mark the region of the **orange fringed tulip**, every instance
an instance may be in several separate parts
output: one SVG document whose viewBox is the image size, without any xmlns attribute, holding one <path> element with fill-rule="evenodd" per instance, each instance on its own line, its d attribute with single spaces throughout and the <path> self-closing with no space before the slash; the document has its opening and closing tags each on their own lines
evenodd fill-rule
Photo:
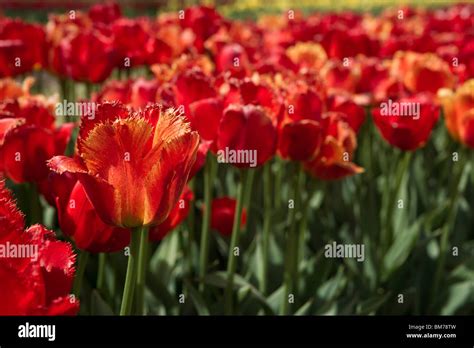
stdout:
<svg viewBox="0 0 474 348">
<path fill-rule="evenodd" d="M 438 94 L 444 110 L 445 121 L 447 129 L 453 138 L 474 149 L 474 79 L 472 79 L 467 81 L 454 92 L 444 89 L 440 90 Z"/>
<path fill-rule="evenodd" d="M 199 135 L 192 131 L 188 123 L 173 109 L 164 110 L 161 106 L 154 104 L 139 112 L 132 112 L 120 103 L 105 103 L 98 105 L 94 120 L 83 119 L 77 145 L 78 156 L 74 158 L 59 156 L 52 158 L 49 162 L 49 166 L 58 173 L 69 172 L 76 173 L 98 214 L 104 222 L 121 227 L 132 228 L 143 226 L 157 225 L 165 220 L 181 195 L 196 157 L 199 143 Z"/>
</svg>

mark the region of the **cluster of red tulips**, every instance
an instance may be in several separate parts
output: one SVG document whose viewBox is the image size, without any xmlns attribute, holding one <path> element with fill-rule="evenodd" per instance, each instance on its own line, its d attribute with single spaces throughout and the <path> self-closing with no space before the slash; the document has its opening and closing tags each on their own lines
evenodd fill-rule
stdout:
<svg viewBox="0 0 474 348">
<path fill-rule="evenodd" d="M 229 20 L 210 7 L 199 6 L 146 18 L 124 18 L 117 3 L 94 4 L 87 13 L 73 10 L 61 15 L 51 15 L 45 25 L 27 23 L 20 19 L 0 18 L 0 196 L 0 311 L 0 315 L 75 315 L 88 299 L 86 288 L 98 289 L 105 303 L 122 315 L 154 313 L 153 287 L 157 261 L 169 250 L 179 250 L 183 267 L 174 290 L 194 299 L 195 307 L 188 313 L 248 313 L 239 308 L 249 290 L 261 302 L 253 313 L 295 313 L 298 302 L 303 308 L 310 283 L 302 280 L 309 271 L 304 263 L 316 251 L 308 245 L 318 216 L 331 211 L 313 209 L 332 199 L 338 200 L 337 189 L 326 190 L 327 182 L 359 175 L 361 181 L 349 181 L 365 189 L 376 182 L 376 170 L 385 175 L 382 212 L 378 215 L 379 229 L 371 236 L 358 218 L 351 229 L 361 228 L 362 234 L 378 246 L 371 261 L 376 265 L 397 243 L 395 212 L 415 151 L 427 146 L 442 114 L 450 137 L 462 145 L 454 172 L 458 187 L 469 169 L 469 147 L 474 149 L 474 6 L 468 4 L 433 10 L 405 8 L 386 10 L 378 14 L 334 13 L 303 15 L 294 9 L 279 15 L 264 15 L 256 21 Z M 440 236 L 438 261 L 432 283 L 437 290 L 443 283 L 450 236 L 456 218 L 451 216 Z M 58 115 L 58 105 L 71 103 L 93 106 L 80 114 Z M 246 252 L 255 254 L 257 270 L 246 275 Z M 394 167 L 392 172 L 376 161 L 378 148 Z M 376 276 L 374 288 L 386 285 L 390 277 Z M 126 270 L 111 260 L 114 253 L 127 262 Z M 22 255 L 18 251 L 22 245 L 33 247 L 34 255 Z M 274 261 L 276 244 L 280 246 L 279 261 Z M 456 211 L 457 196 L 453 196 L 451 210 Z M 111 272 L 119 272 L 114 281 L 108 281 Z M 344 209 L 333 220 L 344 219 Z M 395 148 L 384 147 L 379 138 Z M 278 310 L 272 310 L 275 295 Z"/>
</svg>

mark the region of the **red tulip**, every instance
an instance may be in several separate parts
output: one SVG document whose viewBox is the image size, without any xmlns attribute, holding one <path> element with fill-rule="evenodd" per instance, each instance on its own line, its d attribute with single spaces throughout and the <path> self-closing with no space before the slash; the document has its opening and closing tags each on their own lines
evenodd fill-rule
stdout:
<svg viewBox="0 0 474 348">
<path fill-rule="evenodd" d="M 404 84 L 409 91 L 413 93 L 426 92 L 436 93 L 441 88 L 452 88 L 455 82 L 453 74 L 451 72 L 448 64 L 435 55 L 431 53 L 422 54 L 413 52 L 397 52 L 394 56 L 392 64 L 392 76 L 398 77 Z"/>
<path fill-rule="evenodd" d="M 75 243 L 78 249 L 94 253 L 105 252 L 114 252 L 120 250 L 129 245 L 130 241 L 130 230 L 114 227 L 106 224 L 100 219 L 85 192 L 83 185 L 72 176 L 66 173 L 62 175 L 54 173 L 52 173 L 52 183 L 55 187 L 56 191 L 55 204 L 58 211 L 59 224 L 62 232 L 71 238 Z M 66 185 L 62 182 L 71 181 Z"/>
<path fill-rule="evenodd" d="M 188 180 L 190 180 L 204 167 L 207 156 L 207 155 L 212 144 L 210 141 L 204 141 L 201 137 L 196 157 L 196 160 L 193 165 L 190 172 Z"/>
<path fill-rule="evenodd" d="M 145 64 L 148 58 L 149 53 L 147 49 L 151 37 L 145 26 L 144 21 L 140 19 L 134 20 L 127 18 L 120 18 L 113 23 L 112 27 L 114 46 L 118 53 L 119 67 L 122 68 L 128 68 Z"/>
<path fill-rule="evenodd" d="M 201 99 L 189 105 L 190 111 L 188 115 L 188 118 L 191 124 L 192 128 L 198 132 L 202 139 L 210 141 L 215 141 L 217 138 L 218 129 L 223 114 L 224 106 L 223 102 L 217 98 L 208 98 L 204 99 Z"/>
<path fill-rule="evenodd" d="M 276 148 L 276 143 L 277 131 L 275 125 L 267 114 L 262 108 L 252 105 L 230 105 L 224 112 L 219 128 L 218 135 L 217 150 L 218 161 L 225 163 L 230 163 L 240 168 L 245 168 L 259 166 L 263 164 L 274 155 Z"/>
<path fill-rule="evenodd" d="M 67 76 L 65 69 L 66 67 L 62 64 L 63 58 L 60 53 L 59 46 L 65 41 L 69 41 L 80 33 L 83 32 L 89 32 L 94 30 L 98 30 L 100 29 L 94 26 L 92 20 L 82 12 L 76 11 L 72 17 L 70 13 L 58 15 L 49 14 L 48 22 L 45 27 L 47 42 L 49 47 L 48 58 L 48 65 L 55 73 L 63 76 Z M 104 29 L 103 25 L 101 28 Z"/>
<path fill-rule="evenodd" d="M 11 193 L 5 187 L 5 183 L 3 179 L 0 182 L 0 221 L 2 222 L 0 225 L 0 243 L 4 244 L 8 240 L 20 237 L 20 232 L 22 232 L 24 228 L 24 220 L 23 215 L 16 206 L 15 202 Z"/>
<path fill-rule="evenodd" d="M 197 101 L 209 98 L 213 98 L 217 96 L 217 94 L 213 86 L 210 78 L 197 68 L 187 69 L 177 75 L 173 86 L 173 90 L 175 98 L 175 107 L 184 107 L 184 111 L 186 115 L 190 115 L 190 104 Z"/>
<path fill-rule="evenodd" d="M 158 105 L 149 106 L 143 111 L 133 113 L 119 103 L 105 103 L 98 106 L 94 121 L 83 118 L 77 143 L 78 158 L 70 158 L 62 156 L 55 157 L 49 161 L 50 167 L 59 173 L 67 172 L 76 173 L 88 196 L 101 219 L 108 224 L 128 228 L 156 225 L 164 221 L 176 203 L 188 179 L 189 174 L 196 157 L 199 141 L 198 133 L 191 131 L 189 124 L 172 109 L 164 110 Z"/>
<path fill-rule="evenodd" d="M 156 242 L 160 241 L 179 225 L 185 220 L 188 215 L 193 197 L 193 193 L 187 186 L 181 195 L 180 199 L 175 206 L 171 211 L 168 217 L 160 224 L 156 226 L 151 228 L 149 232 L 149 240 Z"/>
<path fill-rule="evenodd" d="M 281 51 L 271 52 L 269 56 L 262 56 L 260 60 L 255 64 L 255 69 L 258 73 L 263 74 L 275 74 L 286 70 L 295 72 L 298 71 L 298 68 L 286 54 L 284 50 L 279 50 Z"/>
<path fill-rule="evenodd" d="M 38 183 L 38 188 L 41 193 L 45 199 L 51 206 L 56 207 L 56 198 L 61 196 L 61 203 L 67 204 L 67 197 L 70 193 L 74 187 L 77 181 L 74 175 L 69 173 L 65 173 L 61 175 L 50 171 L 46 179 Z"/>
<path fill-rule="evenodd" d="M 40 25 L 29 24 L 17 19 L 0 19 L 0 77 L 15 76 L 45 66 L 46 56 L 46 37 L 43 29 Z"/>
<path fill-rule="evenodd" d="M 245 78 L 240 80 L 233 78 L 224 77 L 217 80 L 216 84 L 224 103 L 224 108 L 233 104 L 240 104 L 244 105 L 251 104 L 262 107 L 275 124 L 279 124 L 282 120 L 284 113 L 284 107 L 282 99 L 279 92 L 275 87 L 271 86 L 271 82 L 270 82 L 256 74 L 251 78 Z"/>
<path fill-rule="evenodd" d="M 200 53 L 204 50 L 204 42 L 213 34 L 218 30 L 222 23 L 223 19 L 214 8 L 203 6 L 194 6 L 186 9 L 184 13 L 184 17 L 181 21 L 184 28 L 188 28 L 192 30 L 195 36 L 193 44 Z"/>
<path fill-rule="evenodd" d="M 109 24 L 120 18 L 122 15 L 120 7 L 116 2 L 108 2 L 99 4 L 99 3 L 95 4 L 89 9 L 88 14 L 92 21 L 105 24 Z"/>
<path fill-rule="evenodd" d="M 375 88 L 381 83 L 381 81 L 389 77 L 389 68 L 385 61 L 380 60 L 379 58 L 373 57 L 368 57 L 360 55 L 355 58 L 355 69 L 360 72 L 360 77 L 357 84 L 356 91 L 358 93 L 365 93 L 369 94 L 373 93 Z"/>
<path fill-rule="evenodd" d="M 377 84 L 372 92 L 372 103 L 379 103 L 384 101 L 388 99 L 397 99 L 402 97 L 406 97 L 410 95 L 410 93 L 403 83 L 395 78 L 396 77 L 388 76 L 380 80 L 378 84 Z"/>
<path fill-rule="evenodd" d="M 363 54 L 366 56 L 374 56 L 378 51 L 378 45 L 377 41 L 373 40 L 363 31 L 361 27 L 347 28 L 334 26 L 335 27 L 325 34 L 322 44 L 329 57 L 334 58 L 343 59 L 349 57 L 354 57 L 358 54 Z"/>
<path fill-rule="evenodd" d="M 131 87 L 133 80 L 122 81 L 114 80 L 109 80 L 103 84 L 102 88 L 96 93 L 94 93 L 92 98 L 95 102 L 99 103 L 108 102 L 118 101 L 124 104 L 129 104 L 131 99 Z"/>
<path fill-rule="evenodd" d="M 278 91 L 268 83 L 257 78 L 255 80 L 251 79 L 245 79 L 240 83 L 239 87 L 240 99 L 235 103 L 240 104 L 253 104 L 264 108 L 265 111 L 275 124 L 280 124 L 284 114 L 284 103 Z"/>
<path fill-rule="evenodd" d="M 0 288 L 0 315 L 75 315 L 79 308 L 79 302 L 69 295 L 74 274 L 74 255 L 71 246 L 67 243 L 56 240 L 52 231 L 46 230 L 43 226 L 35 225 L 25 230 L 23 216 L 16 207 L 10 193 L 5 187 L 3 180 L 0 184 L 0 231 L 0 241 L 5 248 L 6 255 L 0 256 L 0 280 L 2 284 Z M 28 249 L 27 254 L 14 256 L 11 252 L 12 248 L 20 248 L 24 251 Z"/>
<path fill-rule="evenodd" d="M 396 33 L 396 29 L 394 27 L 391 34 L 381 46 L 379 54 L 380 57 L 391 57 L 400 51 L 430 52 L 435 51 L 436 45 L 430 33 L 425 34 L 417 35 L 413 33 Z M 400 22 L 405 22 L 403 21 L 397 21 Z"/>
<path fill-rule="evenodd" d="M 310 119 L 315 121 L 319 121 L 324 107 L 322 99 L 320 95 L 313 89 L 309 89 L 300 93 L 294 94 L 289 96 L 287 108 L 287 118 L 294 121 L 306 119 Z"/>
<path fill-rule="evenodd" d="M 321 128 L 318 122 L 311 120 L 301 120 L 299 121 L 291 122 L 284 125 L 281 130 L 279 136 L 278 150 L 282 158 L 294 161 L 307 161 L 313 159 L 319 150 L 321 143 L 322 134 L 321 133 Z"/>
<path fill-rule="evenodd" d="M 417 95 L 412 97 L 401 98 L 392 102 L 391 100 L 381 104 L 379 108 L 374 108 L 372 111 L 374 122 L 384 139 L 392 145 L 406 151 L 411 151 L 424 146 L 430 135 L 433 128 L 439 117 L 439 107 L 435 105 L 431 97 L 424 95 Z"/>
<path fill-rule="evenodd" d="M 328 97 L 326 101 L 327 105 L 327 110 L 330 111 L 344 113 L 347 117 L 347 121 L 353 130 L 357 133 L 365 120 L 365 110 L 363 107 L 356 104 L 349 95 L 340 93 L 342 94 L 335 94 Z"/>
<path fill-rule="evenodd" d="M 112 102 L 115 101 L 119 101 L 136 109 L 143 108 L 150 104 L 156 103 L 156 98 L 158 87 L 158 82 L 155 80 L 146 80 L 142 78 L 135 79 L 137 80 L 119 81 L 113 80 L 105 83 L 103 88 L 93 97 L 94 101 L 100 103 L 108 101 Z"/>
<path fill-rule="evenodd" d="M 212 201 L 211 212 L 211 228 L 217 231 L 222 235 L 226 237 L 231 236 L 232 232 L 236 208 L 236 200 L 232 198 L 228 197 L 220 197 L 222 198 L 217 198 Z M 245 207 L 242 212 L 241 219 L 241 225 L 243 229 L 246 225 L 247 219 L 247 213 Z"/>
<path fill-rule="evenodd" d="M 102 82 L 109 77 L 116 64 L 116 57 L 111 39 L 103 35 L 98 30 L 91 30 L 89 31 L 81 31 L 74 35 L 70 35 L 62 39 L 59 45 L 54 47 L 52 51 L 53 53 L 52 67 L 54 71 L 78 81 L 82 81 L 94 83 Z"/>
<path fill-rule="evenodd" d="M 147 44 L 146 49 L 148 54 L 146 64 L 152 65 L 155 64 L 166 64 L 171 63 L 174 57 L 173 47 L 169 45 L 166 41 L 161 39 L 157 37 L 151 37 Z"/>
<path fill-rule="evenodd" d="M 473 39 L 471 35 L 471 38 L 464 41 L 461 46 L 460 53 L 459 61 L 466 66 L 467 74 L 468 79 L 474 78 L 474 37 Z"/>
<path fill-rule="evenodd" d="M 0 125 L 0 166 L 9 178 L 18 183 L 27 182 L 38 182 L 44 180 L 49 172 L 45 162 L 54 155 L 63 154 L 69 141 L 73 127 L 73 123 L 67 123 L 57 128 L 54 127 L 54 117 L 51 112 L 51 108 L 42 100 L 28 97 L 19 99 L 19 101 L 7 101 L 0 104 L 0 119 L 4 125 L 9 124 L 2 134 Z"/>
<path fill-rule="evenodd" d="M 346 120 L 346 115 L 333 112 L 323 114 L 320 122 L 322 130 L 323 138 L 320 150 L 315 158 L 305 163 L 305 169 L 312 175 L 322 180 L 333 180 L 356 174 L 363 172 L 363 169 L 351 162 L 357 143 L 355 133 Z"/>
<path fill-rule="evenodd" d="M 339 91 L 337 90 L 342 90 L 351 93 L 355 93 L 358 84 L 360 80 L 360 73 L 356 70 L 349 64 L 345 65 L 343 61 L 329 60 L 325 65 L 321 71 L 322 78 L 325 82 L 329 89 Z"/>
<path fill-rule="evenodd" d="M 216 62 L 216 72 L 228 72 L 231 76 L 241 78 L 247 76 L 250 71 L 250 63 L 246 52 L 244 48 L 240 45 L 236 43 L 229 43 L 231 44 L 224 45 L 218 52 L 215 58 Z"/>
</svg>

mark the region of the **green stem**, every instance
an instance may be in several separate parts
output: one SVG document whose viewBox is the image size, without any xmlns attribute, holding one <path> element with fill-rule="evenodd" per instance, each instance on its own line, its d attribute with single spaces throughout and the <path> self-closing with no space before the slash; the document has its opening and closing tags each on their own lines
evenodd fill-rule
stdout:
<svg viewBox="0 0 474 348">
<path fill-rule="evenodd" d="M 90 99 L 92 95 L 93 89 L 93 84 L 89 82 L 86 82 L 85 85 L 86 95 L 86 99 Z"/>
<path fill-rule="evenodd" d="M 83 280 L 88 260 L 89 256 L 88 252 L 82 250 L 80 253 L 78 263 L 76 276 L 74 280 L 73 289 L 73 293 L 77 299 L 78 298 L 79 298 L 81 293 L 82 285 Z"/>
<path fill-rule="evenodd" d="M 107 254 L 105 253 L 99 253 L 98 256 L 98 268 L 97 281 L 96 288 L 101 292 L 103 291 L 105 276 L 106 260 Z"/>
<path fill-rule="evenodd" d="M 190 208 L 188 218 L 188 237 L 186 241 L 187 245 L 188 264 L 188 268 L 189 276 L 192 277 L 194 272 L 193 267 L 194 256 L 193 249 L 194 244 L 195 240 L 195 218 L 194 199 L 190 203 Z M 189 183 L 189 187 L 195 196 L 195 181 L 193 178 Z"/>
<path fill-rule="evenodd" d="M 252 192 L 253 191 L 249 190 L 245 192 L 243 200 L 243 210 L 245 210 L 247 214 L 247 222 L 241 229 L 241 233 L 246 233 L 248 228 L 251 223 L 253 217 L 252 212 L 250 208 L 250 203 Z"/>
<path fill-rule="evenodd" d="M 76 100 L 76 83 L 72 79 L 66 78 L 66 82 L 67 86 L 68 98 L 67 96 L 68 101 L 75 102 Z"/>
<path fill-rule="evenodd" d="M 275 206 L 274 208 L 277 213 L 280 212 L 282 199 L 281 198 L 281 190 L 284 170 L 282 160 L 277 157 L 275 157 L 275 161 L 274 165 L 275 169 L 274 192 L 275 202 Z"/>
<path fill-rule="evenodd" d="M 131 234 L 130 253 L 128 260 L 127 270 L 120 312 L 120 315 L 123 316 L 130 315 L 133 301 L 133 297 L 136 281 L 136 270 L 138 262 L 138 255 L 140 243 L 142 227 L 137 227 L 139 228 L 134 228 Z"/>
<path fill-rule="evenodd" d="M 284 296 L 282 301 L 281 312 L 282 315 L 288 315 L 290 311 L 289 295 L 293 294 L 298 281 L 296 274 L 297 263 L 296 259 L 298 256 L 297 250 L 298 246 L 297 226 L 298 222 L 298 211 L 301 210 L 301 189 L 300 191 L 301 183 L 304 178 L 304 172 L 300 166 L 295 167 L 297 172 L 293 178 L 293 189 L 292 193 L 294 201 L 294 207 L 290 210 L 289 219 L 289 229 L 287 237 L 287 246 L 285 258 L 284 283 Z"/>
<path fill-rule="evenodd" d="M 66 78 L 60 78 L 60 82 L 62 98 L 65 100 L 66 100 L 69 98 L 68 83 Z"/>
<path fill-rule="evenodd" d="M 30 205 L 30 219 L 29 223 L 30 225 L 37 224 L 43 224 L 43 214 L 38 190 L 35 183 L 30 183 L 29 186 L 30 195 L 29 199 Z"/>
<path fill-rule="evenodd" d="M 186 265 L 184 273 L 186 273 L 183 275 L 189 277 L 191 269 L 191 264 L 189 254 L 189 243 L 185 239 L 189 239 L 189 235 L 186 235 L 185 232 L 184 228 L 180 227 L 183 225 L 179 225 L 174 229 L 174 233 L 178 233 L 179 243 L 179 247 L 182 252 L 183 259 L 186 260 L 185 265 Z"/>
<path fill-rule="evenodd" d="M 437 295 L 445 267 L 446 261 L 446 257 L 448 252 L 450 231 L 454 229 L 457 212 L 458 201 L 459 196 L 465 188 L 470 169 L 470 162 L 464 158 L 468 156 L 465 152 L 461 152 L 460 157 L 462 156 L 461 163 L 457 164 L 454 173 L 454 181 L 453 179 L 448 207 L 447 209 L 448 213 L 446 222 L 443 227 L 440 242 L 440 247 L 438 260 L 437 262 L 432 291 L 433 299 Z"/>
<path fill-rule="evenodd" d="M 262 248 L 263 261 L 262 270 L 262 274 L 260 290 L 262 294 L 266 294 L 268 287 L 268 269 L 269 261 L 268 252 L 269 248 L 270 232 L 272 224 L 272 197 L 271 174 L 271 164 L 269 163 L 264 166 L 263 171 L 263 177 L 264 185 L 263 189 L 264 199 L 264 221 L 263 225 Z"/>
<path fill-rule="evenodd" d="M 71 79 L 67 78 L 66 77 L 65 82 L 66 86 L 67 98 L 64 98 L 69 102 L 75 102 L 76 100 L 76 82 Z M 75 117 L 71 115 L 67 115 L 65 119 L 67 123 L 68 122 L 76 122 Z"/>
<path fill-rule="evenodd" d="M 402 158 L 399 164 L 395 173 L 395 184 L 390 193 L 389 199 L 388 199 L 384 216 L 385 216 L 383 223 L 385 227 L 382 231 L 381 238 L 381 245 L 384 254 L 388 249 L 392 241 L 393 237 L 393 214 L 395 210 L 397 200 L 400 189 L 402 183 L 409 166 L 413 154 L 410 150 L 403 153 Z"/>
<path fill-rule="evenodd" d="M 192 261 L 188 253 L 189 251 L 189 241 L 186 240 L 189 239 L 189 235 L 185 235 L 185 229 L 181 226 L 177 226 L 173 233 L 178 233 L 179 243 L 179 247 L 182 251 L 182 256 L 185 261 L 185 266 L 183 271 L 183 275 L 181 279 L 180 285 L 181 285 L 182 292 L 187 299 L 189 295 L 189 291 L 188 282 L 191 278 L 192 265 Z M 186 313 L 187 306 L 181 306 L 179 313 L 182 314 Z"/>
<path fill-rule="evenodd" d="M 363 190 L 362 184 L 366 187 L 365 196 L 362 201 L 366 206 L 359 206 L 362 232 L 367 240 L 366 243 L 368 251 L 376 272 L 373 280 L 370 280 L 370 287 L 373 289 L 378 282 L 379 274 L 381 273 L 380 268 L 383 262 L 374 262 L 378 257 L 381 261 L 385 255 L 378 256 L 377 240 L 380 229 L 380 219 L 375 217 L 379 214 L 376 205 L 376 179 L 374 155 L 374 124 L 371 115 L 371 108 L 366 107 L 367 119 L 365 128 L 366 132 L 363 136 L 363 142 L 364 146 L 361 152 L 364 156 L 365 160 L 363 165 L 366 170 L 360 181 L 359 188 Z"/>
<path fill-rule="evenodd" d="M 201 282 L 200 290 L 204 290 L 204 279 L 206 275 L 209 255 L 210 233 L 211 208 L 212 200 L 212 191 L 217 168 L 211 155 L 209 154 L 205 168 L 204 177 L 204 205 L 205 203 L 203 218 L 201 235 L 200 252 L 200 263 L 199 274 Z"/>
<path fill-rule="evenodd" d="M 146 314 L 145 302 L 144 300 L 145 296 L 146 282 L 146 278 L 148 259 L 149 240 L 148 235 L 148 227 L 142 227 L 140 235 L 140 241 L 138 259 L 137 279 L 136 290 L 136 304 L 137 314 L 142 315 Z"/>
<path fill-rule="evenodd" d="M 314 189 L 315 191 L 314 185 L 315 187 L 316 180 L 312 179 L 314 180 L 310 180 L 309 187 L 306 191 L 306 196 L 302 204 L 302 213 L 301 220 L 299 225 L 297 254 L 296 261 L 296 275 L 295 273 L 296 280 L 298 280 L 299 274 L 299 270 L 298 266 L 304 258 L 304 254 L 306 242 L 306 236 L 307 236 L 306 232 L 308 224 L 308 212 L 311 199 L 313 195 Z M 303 180 L 304 183 L 305 176 Z"/>
<path fill-rule="evenodd" d="M 234 278 L 237 267 L 237 257 L 234 252 L 234 248 L 238 247 L 241 231 L 241 219 L 245 198 L 251 196 L 252 184 L 255 170 L 249 169 L 241 169 L 241 181 L 239 185 L 236 210 L 234 218 L 231 241 L 229 248 L 227 271 L 227 282 L 224 295 L 225 299 L 225 314 L 230 316 L 233 312 L 233 298 Z"/>
</svg>

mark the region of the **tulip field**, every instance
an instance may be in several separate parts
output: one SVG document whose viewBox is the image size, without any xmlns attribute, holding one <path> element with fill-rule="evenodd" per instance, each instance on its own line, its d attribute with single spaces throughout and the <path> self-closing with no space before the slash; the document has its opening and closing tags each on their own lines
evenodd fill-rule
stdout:
<svg viewBox="0 0 474 348">
<path fill-rule="evenodd" d="M 310 3 L 287 2 L 270 12 L 253 1 L 195 4 L 174 1 L 169 7 L 154 5 L 145 13 L 131 13 L 122 3 L 91 1 L 86 6 L 50 9 L 46 6 L 21 11 L 0 2 L 0 316 L 115 315 L 261 315 L 474 315 L 474 6 L 473 2 L 435 4 L 386 2 L 373 11 L 361 5 L 351 9 L 329 3 L 322 8 L 311 8 Z"/>
</svg>

